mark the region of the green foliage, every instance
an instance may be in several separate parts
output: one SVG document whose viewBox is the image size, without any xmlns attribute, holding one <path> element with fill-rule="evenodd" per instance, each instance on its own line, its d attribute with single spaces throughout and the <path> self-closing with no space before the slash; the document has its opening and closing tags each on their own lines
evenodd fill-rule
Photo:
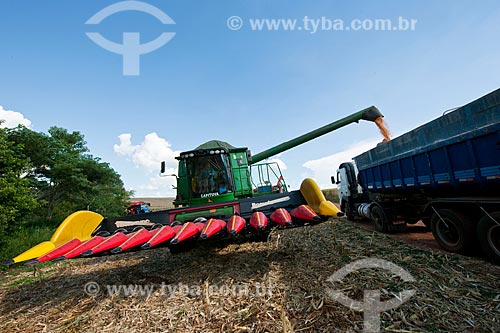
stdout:
<svg viewBox="0 0 500 333">
<path fill-rule="evenodd" d="M 26 172 L 28 164 L 28 159 L 18 158 L 13 149 L 13 143 L 9 141 L 5 130 L 0 128 L 0 237 L 2 237 L 8 229 L 13 227 L 17 223 L 27 217 L 30 213 L 38 205 L 31 191 L 29 181 L 24 176 Z"/>
<path fill-rule="evenodd" d="M 21 252 L 34 246 L 41 242 L 46 241 L 50 239 L 55 229 L 55 227 L 51 225 L 37 225 L 35 226 L 29 226 L 22 228 L 18 228 L 2 239 L 2 243 L 0 249 L 0 260 L 17 256 Z"/>
<path fill-rule="evenodd" d="M 325 196 L 326 199 L 334 203 L 339 203 L 338 190 L 335 188 L 331 188 L 333 189 L 323 189 L 322 191 Z"/>
<path fill-rule="evenodd" d="M 61 219 L 75 211 L 88 209 L 108 215 L 119 215 L 124 213 L 130 193 L 125 191 L 120 176 L 108 164 L 89 154 L 84 137 L 80 132 L 75 131 L 70 133 L 65 129 L 57 127 L 51 127 L 47 134 L 36 132 L 25 127 L 20 126 L 14 129 L 7 130 L 9 139 L 16 144 L 14 151 L 18 158 L 29 161 L 30 168 L 26 170 L 26 178 L 34 192 L 40 206 L 36 214 L 37 219 Z"/>
<path fill-rule="evenodd" d="M 41 242 L 49 239 L 59 223 L 70 214 L 76 211 L 88 209 L 99 212 L 107 216 L 120 215 L 124 214 L 131 193 L 125 190 L 119 175 L 108 164 L 89 154 L 83 134 L 76 132 L 68 133 L 64 128 L 52 127 L 47 134 L 36 132 L 22 126 L 12 129 L 0 129 L 0 259 L 9 258 L 19 254 L 21 249 L 27 249 Z"/>
</svg>

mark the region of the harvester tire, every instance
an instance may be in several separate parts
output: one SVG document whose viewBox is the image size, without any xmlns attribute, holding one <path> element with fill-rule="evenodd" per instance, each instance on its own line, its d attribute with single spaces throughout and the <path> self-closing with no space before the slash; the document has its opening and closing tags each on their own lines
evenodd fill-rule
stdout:
<svg viewBox="0 0 500 333">
<path fill-rule="evenodd" d="M 388 233 L 389 231 L 389 224 L 388 219 L 383 209 L 377 205 L 374 205 L 371 209 L 371 219 L 375 226 L 375 229 L 380 232 L 384 233 Z"/>
<path fill-rule="evenodd" d="M 434 238 L 442 248 L 450 252 L 465 254 L 469 253 L 472 249 L 475 241 L 475 235 L 472 222 L 461 212 L 457 210 L 447 209 L 438 209 L 438 214 L 434 213 L 431 219 L 431 227 Z"/>
<path fill-rule="evenodd" d="M 500 222 L 500 212 L 494 212 L 489 215 L 496 221 L 493 221 L 490 217 L 486 215 L 482 217 L 479 221 L 477 229 L 477 234 L 479 241 L 481 247 L 483 252 L 489 260 L 497 264 L 500 264 L 500 226 L 496 222 Z"/>
</svg>

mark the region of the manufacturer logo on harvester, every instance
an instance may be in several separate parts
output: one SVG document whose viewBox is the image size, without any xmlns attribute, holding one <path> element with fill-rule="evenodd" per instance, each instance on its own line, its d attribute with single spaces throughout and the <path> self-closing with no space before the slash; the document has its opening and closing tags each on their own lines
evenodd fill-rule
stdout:
<svg viewBox="0 0 500 333">
<path fill-rule="evenodd" d="M 140 32 L 124 32 L 122 44 L 113 42 L 103 37 L 100 33 L 94 32 L 87 32 L 86 35 L 94 42 L 98 45 L 107 50 L 114 53 L 121 54 L 123 58 L 123 75 L 128 76 L 136 76 L 140 75 L 140 56 L 154 51 L 163 46 L 175 36 L 175 32 L 164 32 L 156 39 L 143 44 L 140 43 Z M 92 25 L 96 25 L 101 23 L 106 18 L 117 13 L 127 11 L 136 11 L 143 12 L 155 17 L 163 24 L 175 24 L 174 20 L 164 12 L 158 8 L 147 3 L 138 1 L 123 1 L 111 5 L 102 9 L 88 20 L 85 24 Z"/>
<path fill-rule="evenodd" d="M 278 203 L 285 202 L 291 199 L 289 196 L 286 196 L 281 198 L 276 199 L 258 203 L 253 203 L 251 204 L 251 208 L 252 210 L 264 207 Z"/>
</svg>

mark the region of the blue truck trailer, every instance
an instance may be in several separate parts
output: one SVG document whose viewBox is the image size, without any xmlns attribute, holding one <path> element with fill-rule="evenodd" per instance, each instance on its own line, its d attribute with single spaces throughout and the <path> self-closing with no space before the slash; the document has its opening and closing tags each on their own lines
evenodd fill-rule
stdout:
<svg viewBox="0 0 500 333">
<path fill-rule="evenodd" d="M 338 185 L 341 209 L 350 220 L 359 217 L 370 218 L 378 231 L 385 232 L 397 231 L 421 220 L 431 229 L 436 240 L 443 248 L 451 252 L 468 253 L 479 247 L 490 260 L 500 264 L 500 88 L 472 102 L 454 110 L 390 141 L 378 144 L 375 148 L 353 158 L 354 162 L 342 163 L 337 171 L 337 179 L 331 178 Z"/>
</svg>

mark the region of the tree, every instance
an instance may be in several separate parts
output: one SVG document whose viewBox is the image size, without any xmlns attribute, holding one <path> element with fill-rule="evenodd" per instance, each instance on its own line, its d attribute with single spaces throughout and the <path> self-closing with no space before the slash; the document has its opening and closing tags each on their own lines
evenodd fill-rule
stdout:
<svg viewBox="0 0 500 333">
<path fill-rule="evenodd" d="M 69 133 L 66 129 L 55 127 L 49 129 L 49 134 L 38 133 L 24 127 L 20 126 L 9 131 L 9 137 L 23 148 L 18 152 L 22 157 L 30 159 L 31 167 L 26 175 L 30 183 L 36 190 L 38 199 L 45 208 L 46 218 L 51 219 L 55 217 L 61 218 L 77 210 L 90 209 L 105 213 L 109 215 L 119 215 L 124 213 L 130 193 L 124 190 L 120 176 L 106 163 L 101 162 L 99 158 L 93 157 L 88 151 L 84 137 L 80 132 Z"/>
<path fill-rule="evenodd" d="M 27 170 L 28 164 L 28 160 L 16 157 L 16 147 L 14 143 L 9 140 L 5 129 L 0 128 L 0 238 L 10 226 L 11 228 L 22 221 L 28 218 L 30 214 L 36 207 L 37 203 L 31 190 L 29 181 L 24 176 Z"/>
</svg>

